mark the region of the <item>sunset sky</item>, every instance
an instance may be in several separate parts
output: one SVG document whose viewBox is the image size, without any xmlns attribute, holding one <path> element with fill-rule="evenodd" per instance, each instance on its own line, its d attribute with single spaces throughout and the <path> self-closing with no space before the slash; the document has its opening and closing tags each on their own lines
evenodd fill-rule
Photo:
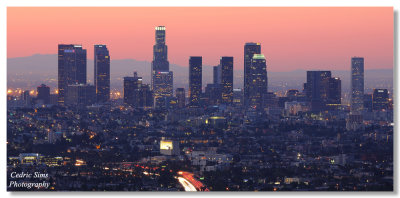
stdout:
<svg viewBox="0 0 400 198">
<path fill-rule="evenodd" d="M 154 42 L 155 26 L 162 25 L 166 26 L 166 40 L 168 47 L 168 56 L 170 63 L 184 66 L 188 66 L 189 56 L 203 56 L 203 65 L 218 65 L 220 56 L 234 56 L 234 69 L 243 69 L 243 47 L 246 42 L 260 42 L 262 46 L 262 52 L 267 59 L 268 71 L 287 71 L 299 69 L 305 69 L 349 70 L 351 56 L 365 56 L 365 69 L 393 68 L 393 9 L 388 7 L 338 8 L 318 8 L 244 7 L 229 7 L 225 8 L 209 7 L 172 8 L 168 7 L 128 7 L 120 8 L 116 7 L 88 8 L 48 7 L 44 8 L 28 7 L 8 7 L 7 12 L 7 58 L 30 56 L 34 54 L 56 54 L 58 43 L 73 44 L 82 44 L 88 51 L 88 59 L 93 59 L 93 44 L 107 44 L 112 59 L 131 59 L 151 61 Z"/>
</svg>

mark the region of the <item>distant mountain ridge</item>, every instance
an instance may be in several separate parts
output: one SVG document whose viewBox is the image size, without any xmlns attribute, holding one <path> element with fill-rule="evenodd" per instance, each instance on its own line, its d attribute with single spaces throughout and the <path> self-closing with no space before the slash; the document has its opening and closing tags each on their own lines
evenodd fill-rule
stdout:
<svg viewBox="0 0 400 198">
<path fill-rule="evenodd" d="M 7 81 L 9 87 L 35 87 L 43 83 L 47 84 L 51 87 L 57 87 L 57 54 L 37 54 L 27 57 L 7 58 Z M 132 59 L 121 59 L 119 60 L 111 60 L 111 86 L 118 89 L 122 89 L 122 81 L 124 76 L 132 76 L 134 71 L 138 72 L 138 75 L 143 77 L 144 83 L 150 83 L 150 79 L 151 62 L 145 61 L 140 61 Z M 302 89 L 303 84 L 306 80 L 306 70 L 298 70 L 286 72 L 278 72 L 268 71 L 269 89 L 273 91 L 284 89 Z M 393 85 L 393 69 L 374 69 L 365 71 L 365 80 L 366 90 L 368 87 L 387 88 L 392 89 Z M 170 70 L 174 72 L 174 88 L 183 87 L 187 88 L 188 84 L 188 67 L 174 64 L 170 64 Z M 341 78 L 342 82 L 342 91 L 347 91 L 350 87 L 350 70 L 332 70 L 332 76 Z M 212 75 L 213 71 L 212 66 L 203 65 L 203 87 L 208 83 L 212 83 Z M 234 88 L 243 88 L 243 70 L 234 70 Z M 88 58 L 87 65 L 87 78 L 89 83 L 93 82 L 94 65 L 92 60 Z"/>
</svg>

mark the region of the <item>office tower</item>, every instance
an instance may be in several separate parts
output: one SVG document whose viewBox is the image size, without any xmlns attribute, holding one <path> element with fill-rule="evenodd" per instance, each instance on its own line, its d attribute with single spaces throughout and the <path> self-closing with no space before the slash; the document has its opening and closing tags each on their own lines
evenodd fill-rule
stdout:
<svg viewBox="0 0 400 198">
<path fill-rule="evenodd" d="M 213 84 L 220 84 L 221 82 L 220 66 L 219 64 L 218 66 L 214 66 L 213 69 Z"/>
<path fill-rule="evenodd" d="M 177 88 L 175 94 L 176 94 L 177 102 L 177 107 L 180 108 L 184 108 L 186 104 L 185 102 L 186 100 L 185 93 L 185 89 L 183 88 Z"/>
<path fill-rule="evenodd" d="M 173 97 L 173 72 L 169 70 L 169 64 L 167 56 L 167 49 L 165 35 L 165 26 L 157 26 L 155 29 L 155 40 L 156 42 L 153 48 L 153 57 L 151 73 L 151 79 L 152 77 L 151 85 L 156 103 L 156 107 L 161 106 L 162 99 L 159 98 L 166 97 Z"/>
<path fill-rule="evenodd" d="M 363 109 L 364 86 L 364 58 L 360 57 L 352 57 L 351 60 L 351 104 L 350 102 L 351 108 L 351 113 L 354 114 L 360 114 Z"/>
<path fill-rule="evenodd" d="M 142 82 L 142 77 L 138 77 L 136 72 L 134 72 L 134 76 L 132 77 L 124 77 L 124 81 L 123 83 L 124 87 L 123 89 L 124 103 L 127 104 L 134 106 L 138 105 L 137 104 L 137 99 L 140 86 L 141 88 Z"/>
<path fill-rule="evenodd" d="M 331 78 L 331 72 L 329 71 L 307 71 L 307 82 L 305 85 L 306 96 L 311 106 L 311 111 L 321 111 L 325 109 L 325 104 L 327 96 L 326 90 L 326 83 L 328 78 Z"/>
<path fill-rule="evenodd" d="M 153 105 L 153 99 L 152 92 L 149 85 L 145 84 L 142 83 L 142 77 L 138 77 L 137 73 L 135 71 L 133 77 L 124 77 L 123 90 L 124 103 L 132 106 L 138 108 L 151 108 Z"/>
<path fill-rule="evenodd" d="M 341 82 L 340 78 L 331 77 L 331 71 L 307 71 L 307 83 L 305 83 L 305 87 L 306 97 L 311 107 L 311 111 L 316 111 L 314 112 L 329 110 L 338 110 L 341 106 Z"/>
<path fill-rule="evenodd" d="M 373 102 L 372 97 L 373 99 L 373 94 L 364 94 L 364 98 L 363 103 L 364 109 L 368 111 L 369 112 L 371 112 L 373 108 Z"/>
<path fill-rule="evenodd" d="M 388 109 L 389 105 L 389 94 L 387 89 L 374 89 L 373 92 L 372 100 L 373 102 L 373 110 L 376 111 L 383 111 Z"/>
<path fill-rule="evenodd" d="M 44 105 L 45 104 L 50 104 L 50 87 L 46 86 L 45 84 L 41 84 L 41 85 L 37 87 L 37 91 L 38 95 L 37 94 L 37 99 L 42 101 Z"/>
<path fill-rule="evenodd" d="M 323 83 L 324 83 L 325 91 L 326 95 L 325 110 L 339 110 L 341 106 L 341 82 L 340 78 L 334 77 L 336 78 L 329 78 L 325 79 Z"/>
<path fill-rule="evenodd" d="M 65 99 L 66 94 L 68 85 L 75 84 L 86 84 L 86 49 L 83 49 L 81 45 L 65 44 L 59 44 L 58 47 L 58 88 L 59 94 L 58 101 L 60 105 L 64 105 Z"/>
<path fill-rule="evenodd" d="M 169 64 L 167 55 L 166 36 L 165 27 L 163 26 L 159 26 L 155 27 L 155 39 L 156 43 L 153 47 L 153 53 L 152 70 L 157 71 L 169 71 Z"/>
<path fill-rule="evenodd" d="M 251 66 L 247 69 L 248 71 L 248 77 L 247 75 L 248 85 L 247 92 L 248 96 L 244 95 L 245 100 L 246 102 L 246 96 L 248 101 L 247 101 L 249 106 L 255 109 L 262 109 L 263 107 L 263 94 L 266 94 L 268 90 L 268 86 L 267 73 L 266 66 L 267 68 L 265 56 L 262 54 L 254 54 L 251 60 Z"/>
<path fill-rule="evenodd" d="M 101 103 L 108 102 L 110 99 L 110 59 L 109 52 L 106 45 L 94 45 L 94 85 L 96 88 L 97 103 Z"/>
<path fill-rule="evenodd" d="M 155 85 L 154 89 L 153 90 L 155 94 L 155 99 L 161 98 L 164 97 L 169 97 L 173 96 L 173 72 L 171 71 L 157 71 L 153 76 L 153 81 Z"/>
<path fill-rule="evenodd" d="M 141 86 L 139 89 L 139 93 L 135 95 L 139 96 L 138 97 L 137 102 L 137 107 L 142 108 L 152 108 L 153 106 L 153 96 L 152 92 L 150 88 L 150 85 L 146 84 L 141 84 Z"/>
<path fill-rule="evenodd" d="M 208 105 L 217 105 L 221 104 L 222 100 L 222 87 L 221 82 L 222 84 L 221 77 L 221 71 L 222 73 L 221 67 L 222 69 L 221 65 L 218 65 L 213 67 L 213 84 L 207 84 L 205 88 L 205 97 L 206 97 L 208 101 L 207 102 Z"/>
<path fill-rule="evenodd" d="M 207 104 L 211 106 L 213 105 L 217 105 L 221 104 L 221 99 L 222 101 L 221 94 L 221 88 L 220 84 L 216 84 L 212 83 L 214 84 L 207 84 L 205 88 L 205 97 L 208 99 Z"/>
<path fill-rule="evenodd" d="M 239 89 L 233 89 L 233 105 L 236 107 L 242 107 L 243 103 L 243 90 L 238 88 Z"/>
<path fill-rule="evenodd" d="M 220 75 L 221 81 L 220 86 L 221 84 L 222 103 L 226 104 L 231 105 L 233 100 L 233 57 L 221 57 L 220 60 L 220 71 L 221 71 Z"/>
<path fill-rule="evenodd" d="M 70 84 L 72 85 L 68 85 L 65 100 L 65 105 L 70 106 L 81 108 L 84 107 L 94 104 L 96 101 L 96 94 L 95 87 L 94 85 L 84 84 Z"/>
<path fill-rule="evenodd" d="M 192 107 L 199 107 L 200 105 L 200 99 L 202 91 L 202 57 L 200 56 L 191 56 L 189 60 L 189 106 Z"/>
<path fill-rule="evenodd" d="M 252 60 L 254 54 L 261 54 L 261 47 L 260 43 L 246 43 L 244 46 L 244 88 L 243 86 L 244 92 L 244 105 L 247 107 L 249 105 L 250 97 L 249 93 L 250 89 L 250 85 L 251 81 L 248 79 L 250 79 L 250 75 Z"/>
</svg>

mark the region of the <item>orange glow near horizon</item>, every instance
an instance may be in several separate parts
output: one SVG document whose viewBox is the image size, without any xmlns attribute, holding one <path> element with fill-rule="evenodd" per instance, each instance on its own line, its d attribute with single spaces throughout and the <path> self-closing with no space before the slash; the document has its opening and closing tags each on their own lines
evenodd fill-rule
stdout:
<svg viewBox="0 0 400 198">
<path fill-rule="evenodd" d="M 351 56 L 365 56 L 365 69 L 393 68 L 393 36 L 394 29 L 393 8 L 389 7 L 253 7 L 99 7 L 8 7 L 7 12 L 7 58 L 30 56 L 34 54 L 57 54 L 57 44 L 62 43 L 82 44 L 88 51 L 88 59 L 93 59 L 93 45 L 98 43 L 107 44 L 112 59 L 131 59 L 151 61 L 154 42 L 154 27 L 160 25 L 166 26 L 166 40 L 168 47 L 168 55 L 170 63 L 187 66 L 189 56 L 203 56 L 203 65 L 218 65 L 220 56 L 234 56 L 234 69 L 243 69 L 243 47 L 246 42 L 260 42 L 262 46 L 262 53 L 267 57 L 268 71 L 286 71 L 300 69 L 349 69 Z"/>
</svg>

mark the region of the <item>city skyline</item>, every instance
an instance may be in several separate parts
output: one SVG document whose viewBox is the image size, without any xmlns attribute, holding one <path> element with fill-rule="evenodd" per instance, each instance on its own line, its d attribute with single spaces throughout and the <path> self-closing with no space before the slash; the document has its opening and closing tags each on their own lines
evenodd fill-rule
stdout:
<svg viewBox="0 0 400 198">
<path fill-rule="evenodd" d="M 123 87 L 124 102 L 128 104 L 132 104 L 140 105 L 147 108 L 153 102 L 156 108 L 169 108 L 167 104 L 172 103 L 177 104 L 176 100 L 172 99 L 174 87 L 173 78 L 173 70 L 169 71 L 168 50 L 166 43 L 166 26 L 155 26 L 155 44 L 153 47 L 153 60 L 151 64 L 151 90 L 145 86 L 137 90 L 140 92 L 132 91 L 128 94 L 149 94 L 154 96 L 152 102 L 146 101 L 148 97 L 132 100 L 127 100 L 126 96 L 125 89 L 132 86 L 125 87 L 125 79 L 130 77 L 124 77 Z M 272 92 L 268 92 L 268 82 L 266 58 L 261 52 L 261 43 L 246 42 L 244 45 L 244 78 L 243 82 L 244 100 L 245 106 L 249 106 L 247 100 L 252 100 L 251 105 L 254 108 L 267 104 L 274 100 L 276 93 Z M 60 105 L 64 103 L 64 90 L 72 84 L 71 91 L 76 89 L 76 92 L 92 92 L 92 86 L 85 86 L 87 77 L 87 52 L 81 44 L 59 44 L 58 54 L 58 88 L 54 92 L 60 95 L 59 100 Z M 219 100 L 224 104 L 231 104 L 233 101 L 233 93 L 234 71 L 233 69 L 234 57 L 221 56 L 219 66 L 213 66 L 213 84 L 208 84 L 204 87 L 205 93 L 211 104 Z M 110 57 L 106 45 L 102 44 L 95 44 L 94 47 L 95 54 L 94 59 L 94 76 L 96 100 L 101 103 L 109 101 L 102 98 L 115 94 L 119 99 L 122 93 L 118 92 L 110 93 Z M 334 78 L 322 83 L 326 93 L 329 94 L 328 98 L 322 99 L 312 99 L 317 100 L 322 104 L 313 104 L 311 109 L 316 110 L 322 108 L 326 104 L 335 109 L 335 106 L 341 104 L 341 97 L 346 95 L 341 94 L 341 82 L 340 78 Z M 189 57 L 189 86 L 188 93 L 190 100 L 189 104 L 192 106 L 197 106 L 194 101 L 198 101 L 203 93 L 202 73 L 196 77 L 192 76 L 193 71 L 198 69 L 193 69 L 191 62 L 192 56 Z M 254 83 L 255 79 L 260 79 L 263 83 L 257 85 L 253 84 L 252 87 L 265 87 L 265 90 L 258 89 L 254 92 L 249 89 L 250 84 L 246 85 L 247 78 Z M 78 104 L 77 100 L 86 100 L 86 94 L 78 97 L 70 97 L 67 102 L 69 104 Z M 98 86 L 96 80 L 100 75 L 103 84 L 101 89 L 108 90 L 106 96 L 98 91 Z M 102 67 L 105 67 L 102 74 L 96 72 L 98 56 L 101 56 Z M 354 71 L 354 60 L 361 57 L 351 57 L 352 74 Z M 193 87 L 197 87 L 199 94 L 191 95 Z M 309 80 L 309 72 L 321 71 L 320 67 L 314 71 L 310 70 L 307 71 L 307 83 Z M 305 83 L 303 89 L 311 93 Z M 256 63 L 258 59 L 262 60 L 263 64 Z M 199 82 L 194 83 L 193 79 L 199 79 Z M 362 61 L 362 70 L 364 70 L 364 61 Z M 362 84 L 364 76 L 362 71 Z M 62 68 L 67 66 L 71 69 Z M 135 76 L 137 76 L 137 71 L 135 71 Z M 183 88 L 187 87 L 187 85 L 183 85 Z M 88 99 L 89 103 L 91 103 L 91 99 Z M 99 53 L 101 48 L 103 52 Z M 252 80 L 253 76 L 257 78 Z M 220 99 L 217 96 L 221 94 Z M 354 75 L 351 82 L 353 83 Z M 35 94 L 34 90 L 31 94 Z"/>
<path fill-rule="evenodd" d="M 382 79 L 377 72 L 372 77 L 367 75 L 364 62 L 377 61 L 381 55 L 394 57 L 373 44 L 363 51 L 365 42 L 359 43 L 357 38 L 367 38 L 370 32 L 359 32 L 360 23 L 352 24 L 353 32 L 343 28 L 336 31 L 360 35 L 342 41 L 351 46 L 345 51 L 331 45 L 336 39 L 325 40 L 309 26 L 305 27 L 315 43 L 296 37 L 297 32 L 289 32 L 296 41 L 309 43 L 295 56 L 290 55 L 292 48 L 282 53 L 281 48 L 254 35 L 264 33 L 261 20 L 255 19 L 258 13 L 256 8 L 241 8 L 236 14 L 240 20 L 252 18 L 245 26 L 228 26 L 231 20 L 221 25 L 216 14 L 212 24 L 219 24 L 218 28 L 207 27 L 206 32 L 201 28 L 211 24 L 200 24 L 194 29 L 180 24 L 187 32 L 170 31 L 168 23 L 161 23 L 148 28 L 154 32 L 142 29 L 144 39 L 153 35 L 152 43 L 132 45 L 125 51 L 131 54 L 147 53 L 147 45 L 152 46 L 152 61 L 139 67 L 134 64 L 124 64 L 127 70 L 113 80 L 116 73 L 111 57 L 121 56 L 111 42 L 99 39 L 91 46 L 77 40 L 69 42 L 58 42 L 57 59 L 49 60 L 50 69 L 41 69 L 24 64 L 22 68 L 28 71 L 27 77 L 17 71 L 8 72 L 8 79 L 21 85 L 15 90 L 7 89 L 7 191 L 257 191 L 394 191 L 393 165 L 394 109 L 392 76 Z M 285 56 L 279 63 L 296 62 L 299 69 L 276 81 L 279 72 L 271 72 L 274 53 Z M 346 72 L 351 89 L 345 89 L 344 76 L 331 71 L 338 68 L 333 64 L 343 52 L 346 56 Z M 313 7 L 312 12 L 302 14 L 300 18 L 318 13 L 318 20 L 323 20 L 326 9 Z M 174 36 L 182 36 L 181 56 L 174 55 Z M 301 59 L 315 63 L 321 61 L 332 66 L 326 69 L 322 64 L 312 68 L 304 67 Z M 219 57 L 219 64 L 215 62 L 206 67 L 202 57 Z M 185 70 L 169 62 L 183 58 L 188 66 Z M 165 9 L 149 14 L 142 14 L 143 19 L 162 16 Z M 315 44 L 321 44 L 325 50 L 312 53 L 313 57 L 301 56 L 314 50 Z M 234 36 L 238 33 L 236 27 L 246 32 L 246 41 Z M 57 24 L 67 25 L 59 29 L 70 30 L 67 22 L 54 19 Z M 24 90 L 20 88 L 33 83 L 37 91 Z M 50 77 L 53 65 L 57 65 L 57 78 Z M 124 38 L 124 32 L 117 37 L 107 36 L 131 42 L 131 37 Z M 89 64 L 93 64 L 93 78 L 88 75 Z M 100 17 L 95 20 L 107 25 L 107 19 Z M 231 41 L 223 46 L 231 49 L 218 49 L 220 43 Z M 382 50 L 371 58 L 368 51 Z M 197 14 L 184 11 L 174 13 L 180 15 Z M 86 35 L 85 26 L 77 30 L 82 35 Z M 41 177 L 17 177 L 32 173 Z M 226 40 L 214 41 L 223 33 Z M 352 50 L 365 52 L 360 55 L 354 55 Z M 40 82 L 33 79 L 35 69 Z M 98 16 L 78 14 L 81 18 Z M 188 24 L 197 24 L 187 16 Z M 241 42 L 241 46 L 236 49 L 235 42 Z M 288 42 L 277 39 L 275 44 Z M 98 32 L 107 33 L 107 27 L 102 31 L 94 29 Z M 240 55 L 234 54 L 234 50 L 241 50 Z M 249 9 L 251 16 L 243 15 Z M 214 31 L 213 35 L 206 35 L 210 30 Z M 291 21 L 292 26 L 302 25 Z M 86 59 L 93 54 L 94 60 Z M 231 17 L 228 12 L 221 15 Z M 203 51 L 203 46 L 207 46 L 207 52 Z M 324 53 L 330 53 L 331 57 L 326 57 Z M 92 39 L 102 35 L 94 34 Z M 237 89 L 238 82 L 243 88 Z M 118 28 L 110 28 L 119 33 Z M 278 49 L 271 53 L 270 48 Z M 214 8 L 221 11 L 226 8 Z M 318 26 L 318 21 L 311 24 Z M 351 20 L 339 22 L 344 24 Z M 290 45 L 295 48 L 298 43 Z"/>
<path fill-rule="evenodd" d="M 93 51 L 88 47 L 98 43 L 105 43 L 113 54 L 112 59 L 130 59 L 150 61 L 152 54 L 151 46 L 155 42 L 150 32 L 155 26 L 165 25 L 168 29 L 169 62 L 187 67 L 187 57 L 198 54 L 203 56 L 203 65 L 214 65 L 218 64 L 220 56 L 234 56 L 234 70 L 243 70 L 243 42 L 261 42 L 269 67 L 269 71 L 289 71 L 299 69 L 311 70 L 320 69 L 344 69 L 348 70 L 349 56 L 358 56 L 369 57 L 365 64 L 365 69 L 393 68 L 393 16 L 392 8 L 322 8 L 318 9 L 302 8 L 273 8 L 269 14 L 274 16 L 273 19 L 266 19 L 261 24 L 258 20 L 249 21 L 247 26 L 244 19 L 228 21 L 224 20 L 234 14 L 250 12 L 260 18 L 265 17 L 265 10 L 270 12 L 271 8 L 190 8 L 186 10 L 181 8 L 142 8 L 146 11 L 157 10 L 154 17 L 144 17 L 143 21 L 136 21 L 132 22 L 133 29 L 127 29 L 117 37 L 107 31 L 96 31 L 98 27 L 92 27 L 100 21 L 105 22 L 112 20 L 102 17 L 97 21 L 91 21 L 92 17 L 84 18 L 78 24 L 74 17 L 65 17 L 63 8 L 8 8 L 8 58 L 27 56 L 35 54 L 53 54 L 56 45 L 50 42 L 63 43 L 79 43 L 88 49 L 88 56 L 93 58 Z M 65 27 L 59 29 L 53 28 L 48 32 L 40 34 L 32 32 L 30 36 L 21 37 L 20 32 L 24 32 L 24 28 L 29 28 L 28 22 L 40 26 L 47 24 L 53 26 L 58 19 Z M 125 20 L 132 16 L 126 10 L 138 8 L 70 8 L 77 12 L 95 12 L 103 10 L 107 12 L 121 12 L 113 17 L 121 17 L 126 14 Z M 200 22 L 208 19 L 200 19 L 200 12 L 207 12 L 215 18 L 206 24 Z M 52 11 L 52 19 L 45 18 L 37 12 L 45 14 Z M 115 23 L 111 29 L 124 30 L 120 28 L 121 23 Z M 25 18 L 29 14 L 34 15 L 40 23 L 34 22 L 34 18 Z M 71 32 L 68 27 L 72 29 L 79 27 L 82 31 Z M 246 27 L 253 26 L 258 28 L 248 32 Z M 317 14 L 319 18 L 326 19 L 325 24 L 315 18 Z M 290 22 L 290 27 L 276 23 Z M 90 21 L 93 25 L 78 25 Z M 339 12 L 341 17 L 346 17 L 345 21 L 338 19 Z M 240 36 L 241 31 L 246 31 L 245 36 Z M 28 46 L 38 43 L 36 48 Z M 46 42 L 39 39 L 46 36 Z M 352 31 L 342 31 L 349 27 Z M 173 15 L 174 11 L 181 13 Z M 198 25 L 193 25 L 190 20 Z M 280 18 L 284 14 L 289 15 Z M 142 14 L 140 10 L 137 15 Z M 298 15 L 303 17 L 294 17 Z"/>
<path fill-rule="evenodd" d="M 109 101 L 103 99 L 105 94 L 99 93 L 97 82 L 98 68 L 97 64 L 99 57 L 108 69 L 103 71 L 101 75 L 110 76 L 110 70 L 109 53 L 105 45 L 94 45 L 95 53 L 95 86 L 86 85 L 86 50 L 81 45 L 73 44 L 59 44 L 58 57 L 58 89 L 60 90 L 58 103 L 63 106 L 65 104 L 72 105 L 89 105 L 96 102 L 102 104 Z M 146 108 L 151 106 L 157 109 L 169 109 L 180 103 L 173 96 L 173 71 L 169 71 L 168 50 L 166 43 L 166 26 L 155 26 L 155 44 L 153 48 L 153 60 L 151 66 L 151 90 L 142 85 L 142 78 L 137 76 L 137 71 L 134 72 L 134 77 L 124 77 L 123 85 L 124 103 L 135 107 Z M 197 108 L 207 103 L 211 105 L 220 104 L 233 105 L 233 57 L 221 56 L 219 65 L 213 67 L 213 84 L 207 84 L 204 94 L 202 90 L 202 56 L 189 56 L 189 107 Z M 236 103 L 244 103 L 245 108 L 260 110 L 261 107 L 273 107 L 276 103 L 276 93 L 268 91 L 268 79 L 266 58 L 261 52 L 261 44 L 246 42 L 244 46 L 244 86 L 243 93 L 236 94 Z M 316 112 L 323 110 L 338 110 L 341 105 L 341 80 L 337 77 L 331 78 L 331 71 L 323 71 L 319 70 L 307 71 L 307 81 L 303 87 L 302 94 L 298 95 L 298 100 L 304 102 L 304 93 L 309 103 L 309 110 Z M 351 116 L 359 114 L 363 111 L 364 95 L 364 57 L 351 57 Z M 97 96 L 94 100 L 90 97 L 93 87 Z M 109 90 L 109 79 L 103 78 L 104 83 L 108 83 Z M 294 89 L 287 89 L 286 95 L 291 91 L 299 91 Z M 283 98 L 280 104 L 287 102 Z M 146 98 L 153 98 L 149 102 Z M 387 93 L 384 98 L 389 98 Z M 65 94 L 68 99 L 64 100 Z"/>
</svg>

